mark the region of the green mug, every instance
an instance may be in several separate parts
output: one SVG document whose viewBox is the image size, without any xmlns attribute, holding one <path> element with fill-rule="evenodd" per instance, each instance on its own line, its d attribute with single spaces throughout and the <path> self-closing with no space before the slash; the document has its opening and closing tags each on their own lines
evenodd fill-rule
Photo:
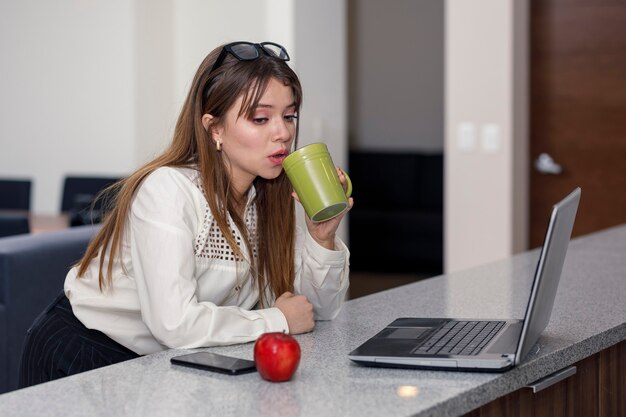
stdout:
<svg viewBox="0 0 626 417">
<path fill-rule="evenodd" d="M 285 158 L 283 162 L 283 167 L 309 218 L 315 222 L 321 222 L 329 220 L 343 213 L 349 207 L 348 200 L 352 192 L 352 184 L 348 175 L 344 172 L 347 182 L 347 191 L 343 189 L 338 177 L 335 166 L 325 144 L 321 143 L 315 143 L 303 147 L 295 151 Z"/>
</svg>

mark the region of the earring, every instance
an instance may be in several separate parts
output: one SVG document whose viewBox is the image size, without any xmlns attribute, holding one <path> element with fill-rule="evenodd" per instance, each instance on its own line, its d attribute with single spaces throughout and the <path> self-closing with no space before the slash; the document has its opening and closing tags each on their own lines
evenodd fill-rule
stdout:
<svg viewBox="0 0 626 417">
<path fill-rule="evenodd" d="M 222 145 L 221 141 L 217 140 L 219 141 L 216 141 L 216 148 L 218 152 L 221 152 L 221 145 Z"/>
</svg>

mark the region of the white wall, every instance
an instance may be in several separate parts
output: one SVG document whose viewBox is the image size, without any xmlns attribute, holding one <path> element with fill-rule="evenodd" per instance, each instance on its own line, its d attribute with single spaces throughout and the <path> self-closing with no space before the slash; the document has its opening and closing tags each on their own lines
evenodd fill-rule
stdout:
<svg viewBox="0 0 626 417">
<path fill-rule="evenodd" d="M 33 207 L 35 212 L 54 213 L 59 211 L 62 177 L 67 173 L 94 175 L 125 175 L 160 152 L 170 140 L 177 116 L 197 67 L 211 49 L 222 43 L 235 40 L 274 41 L 285 45 L 293 59 L 291 64 L 303 81 L 305 99 L 301 123 L 301 143 L 322 140 L 328 143 L 336 163 L 345 167 L 347 142 L 345 125 L 346 113 L 345 1 L 296 2 L 292 0 L 232 0 L 227 2 L 218 0 L 96 0 L 88 2 L 26 0 L 22 1 L 0 1 L 0 92 L 0 176 L 31 177 L 34 181 Z M 345 226 L 339 233 L 345 236 Z"/>
<path fill-rule="evenodd" d="M 133 16 L 133 62 L 134 66 L 132 75 L 134 84 L 133 97 L 133 120 L 135 124 L 135 134 L 132 139 L 135 145 L 132 169 L 148 161 L 166 147 L 174 130 L 175 116 L 180 106 L 178 98 L 180 94 L 174 81 L 175 71 L 175 29 L 173 16 L 176 11 L 173 0 L 135 0 Z"/>
<path fill-rule="evenodd" d="M 35 211 L 55 213 L 59 210 L 63 175 L 68 173 L 123 174 L 133 166 L 135 143 L 134 101 L 135 91 L 133 48 L 134 24 L 132 16 L 133 4 L 125 0 L 79 2 L 68 0 L 47 1 L 41 0 L 1 1 L 0 4 L 0 176 L 30 177 L 34 180 L 32 202 Z"/>
<path fill-rule="evenodd" d="M 444 240 L 446 273 L 493 261 L 527 249 L 527 143 L 527 73 L 528 4 L 527 0 L 446 0 L 446 42 L 445 101 L 446 115 L 445 156 L 445 233 Z"/>
</svg>

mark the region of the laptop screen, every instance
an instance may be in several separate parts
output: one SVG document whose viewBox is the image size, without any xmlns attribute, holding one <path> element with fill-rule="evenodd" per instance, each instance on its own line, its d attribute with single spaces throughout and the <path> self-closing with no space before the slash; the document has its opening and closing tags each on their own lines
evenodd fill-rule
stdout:
<svg viewBox="0 0 626 417">
<path fill-rule="evenodd" d="M 521 335 L 516 354 L 516 366 L 527 355 L 549 322 L 553 306 L 575 219 L 581 192 L 581 188 L 577 188 L 554 206 L 537 266 L 529 300 L 526 311 Z"/>
</svg>

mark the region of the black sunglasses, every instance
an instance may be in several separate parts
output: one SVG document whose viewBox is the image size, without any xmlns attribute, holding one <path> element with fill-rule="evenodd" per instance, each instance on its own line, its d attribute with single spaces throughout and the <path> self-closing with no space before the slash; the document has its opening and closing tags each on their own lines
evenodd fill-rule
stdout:
<svg viewBox="0 0 626 417">
<path fill-rule="evenodd" d="M 262 52 L 271 57 L 284 61 L 289 61 L 289 56 L 285 48 L 278 44 L 271 42 L 254 43 L 242 41 L 227 44 L 222 49 L 210 72 L 211 73 L 221 66 L 229 52 L 232 55 L 240 61 L 250 61 L 258 59 L 261 53 Z"/>
</svg>

